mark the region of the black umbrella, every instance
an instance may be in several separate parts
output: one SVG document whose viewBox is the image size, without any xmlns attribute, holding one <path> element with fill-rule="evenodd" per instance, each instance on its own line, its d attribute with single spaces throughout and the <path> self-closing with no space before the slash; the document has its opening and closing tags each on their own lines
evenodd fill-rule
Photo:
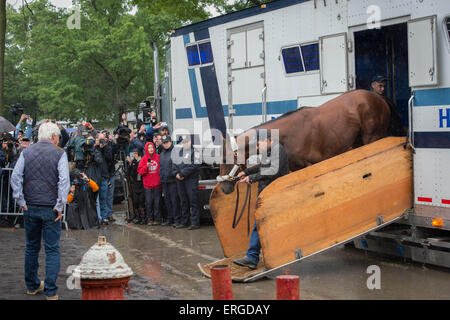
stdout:
<svg viewBox="0 0 450 320">
<path fill-rule="evenodd" d="M 13 124 L 3 117 L 0 116 L 0 133 L 15 131 L 16 129 L 16 128 Z"/>
</svg>

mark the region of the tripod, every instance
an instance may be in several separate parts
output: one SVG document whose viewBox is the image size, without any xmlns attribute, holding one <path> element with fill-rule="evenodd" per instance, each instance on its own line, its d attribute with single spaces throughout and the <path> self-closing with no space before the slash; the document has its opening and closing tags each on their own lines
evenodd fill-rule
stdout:
<svg viewBox="0 0 450 320">
<path fill-rule="evenodd" d="M 131 217 L 131 212 L 135 216 L 134 212 L 133 203 L 131 197 L 129 182 L 127 178 L 127 170 L 125 162 L 126 160 L 126 154 L 125 147 L 119 144 L 120 148 L 116 158 L 116 168 L 112 178 L 114 178 L 118 172 L 123 183 L 123 191 L 124 197 L 126 201 L 126 220 L 129 221 Z"/>
</svg>

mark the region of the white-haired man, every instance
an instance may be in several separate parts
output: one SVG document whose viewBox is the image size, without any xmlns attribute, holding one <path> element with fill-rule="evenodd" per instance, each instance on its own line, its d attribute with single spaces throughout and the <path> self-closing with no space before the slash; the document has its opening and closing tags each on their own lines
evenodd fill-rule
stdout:
<svg viewBox="0 0 450 320">
<path fill-rule="evenodd" d="M 27 294 L 34 295 L 43 291 L 49 301 L 58 299 L 56 282 L 60 269 L 60 251 L 59 244 L 60 240 L 62 212 L 70 189 L 70 181 L 67 154 L 58 145 L 61 133 L 57 125 L 51 122 L 47 122 L 40 125 L 38 133 L 38 142 L 25 149 L 20 155 L 13 172 L 11 180 L 13 195 L 24 214 L 24 224 L 26 235 L 25 264 L 24 270 L 27 289 Z M 46 271 L 45 282 L 38 279 L 38 258 L 41 245 L 41 239 L 43 237 L 46 255 Z"/>
</svg>

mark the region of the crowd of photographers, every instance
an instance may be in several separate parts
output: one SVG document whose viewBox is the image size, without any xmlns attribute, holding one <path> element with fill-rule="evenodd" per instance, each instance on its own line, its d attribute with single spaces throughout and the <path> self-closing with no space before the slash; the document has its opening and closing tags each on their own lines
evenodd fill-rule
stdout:
<svg viewBox="0 0 450 320">
<path fill-rule="evenodd" d="M 108 130 L 97 131 L 92 124 L 79 124 L 72 136 L 54 120 L 43 120 L 55 122 L 61 130 L 59 147 L 66 150 L 69 162 L 71 186 L 67 201 L 66 220 L 70 229 L 87 229 L 109 224 L 114 221 L 113 212 L 115 181 L 118 171 L 125 175 L 128 192 L 130 196 L 128 222 L 138 224 L 171 226 L 178 228 L 196 229 L 200 227 L 198 201 L 199 160 L 195 156 L 190 139 L 180 140 L 179 155 L 191 160 L 178 164 L 172 162 L 173 143 L 166 124 L 156 122 L 156 115 L 152 113 L 151 122 L 146 124 L 138 122 L 136 131 L 129 127 L 126 118 L 126 114 L 122 115 L 120 123 L 111 134 Z M 0 152 L 0 168 L 13 168 L 21 152 L 37 140 L 37 129 L 41 122 L 33 125 L 33 119 L 23 113 L 13 134 L 3 134 L 1 138 L 2 144 Z M 8 172 L 0 172 L 2 176 L 2 190 L 7 190 L 9 186 Z M 5 212 L 5 202 L 13 201 L 2 192 L 2 212 Z M 1 216 L 0 224 L 11 224 L 10 219 Z"/>
</svg>

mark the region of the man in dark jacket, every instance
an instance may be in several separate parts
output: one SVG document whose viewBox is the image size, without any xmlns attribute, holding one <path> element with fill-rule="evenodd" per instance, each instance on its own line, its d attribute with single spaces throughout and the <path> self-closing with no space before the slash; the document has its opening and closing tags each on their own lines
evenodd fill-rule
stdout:
<svg viewBox="0 0 450 320">
<path fill-rule="evenodd" d="M 138 172 L 138 167 L 141 160 L 142 156 L 140 149 L 133 149 L 131 155 L 132 153 L 132 158 L 128 158 L 129 165 L 127 171 L 127 177 L 129 178 L 132 197 L 133 205 L 135 216 L 132 222 L 136 224 L 145 224 L 146 217 L 145 208 L 145 192 L 143 184 L 143 180 L 142 176 Z"/>
<path fill-rule="evenodd" d="M 278 141 L 274 141 L 271 136 L 270 131 L 261 130 L 257 130 L 254 138 L 250 143 L 251 145 L 257 142 L 257 147 L 259 154 L 263 154 L 260 163 L 257 165 L 246 169 L 238 174 L 239 182 L 237 183 L 245 183 L 250 184 L 258 181 L 258 195 L 272 182 L 278 178 L 289 173 L 288 156 L 283 146 Z M 249 248 L 247 251 L 245 258 L 232 261 L 236 264 L 247 267 L 251 269 L 256 269 L 259 262 L 259 256 L 261 247 L 255 221 L 249 243 Z"/>
<path fill-rule="evenodd" d="M 164 136 L 161 141 L 163 149 L 160 155 L 160 176 L 162 184 L 163 189 L 163 193 L 164 199 L 168 213 L 167 220 L 161 225 L 166 226 L 172 225 L 174 227 L 180 225 L 180 210 L 179 206 L 178 197 L 176 178 L 172 170 L 172 161 L 171 157 L 173 148 L 173 144 L 170 136 Z"/>
<path fill-rule="evenodd" d="M 378 75 L 372 78 L 371 87 L 371 91 L 376 93 L 383 97 L 383 98 L 389 106 L 391 112 L 391 116 L 388 131 L 388 136 L 406 136 L 408 130 L 403 126 L 402 121 L 398 113 L 398 109 L 392 100 L 386 96 L 386 86 L 387 78 L 381 75 Z"/>
<path fill-rule="evenodd" d="M 200 212 L 198 206 L 198 194 L 199 176 L 200 156 L 198 152 L 194 152 L 192 145 L 192 135 L 184 138 L 181 142 L 182 146 L 179 151 L 173 151 L 178 153 L 175 162 L 173 157 L 172 173 L 177 178 L 177 187 L 178 193 L 181 203 L 181 219 L 180 224 L 175 228 L 179 229 L 188 227 L 189 217 L 191 224 L 188 229 L 192 230 L 200 228 Z"/>
<path fill-rule="evenodd" d="M 113 222 L 112 211 L 108 202 L 108 195 L 110 183 L 110 174 L 109 170 L 110 164 L 113 160 L 112 149 L 105 134 L 102 133 L 97 135 L 97 138 L 95 144 L 95 148 L 96 152 L 101 154 L 102 161 L 100 167 L 101 178 L 99 179 L 100 183 L 98 183 L 99 189 L 99 195 L 101 222 L 102 224 L 107 225 L 109 221 Z"/>
</svg>

